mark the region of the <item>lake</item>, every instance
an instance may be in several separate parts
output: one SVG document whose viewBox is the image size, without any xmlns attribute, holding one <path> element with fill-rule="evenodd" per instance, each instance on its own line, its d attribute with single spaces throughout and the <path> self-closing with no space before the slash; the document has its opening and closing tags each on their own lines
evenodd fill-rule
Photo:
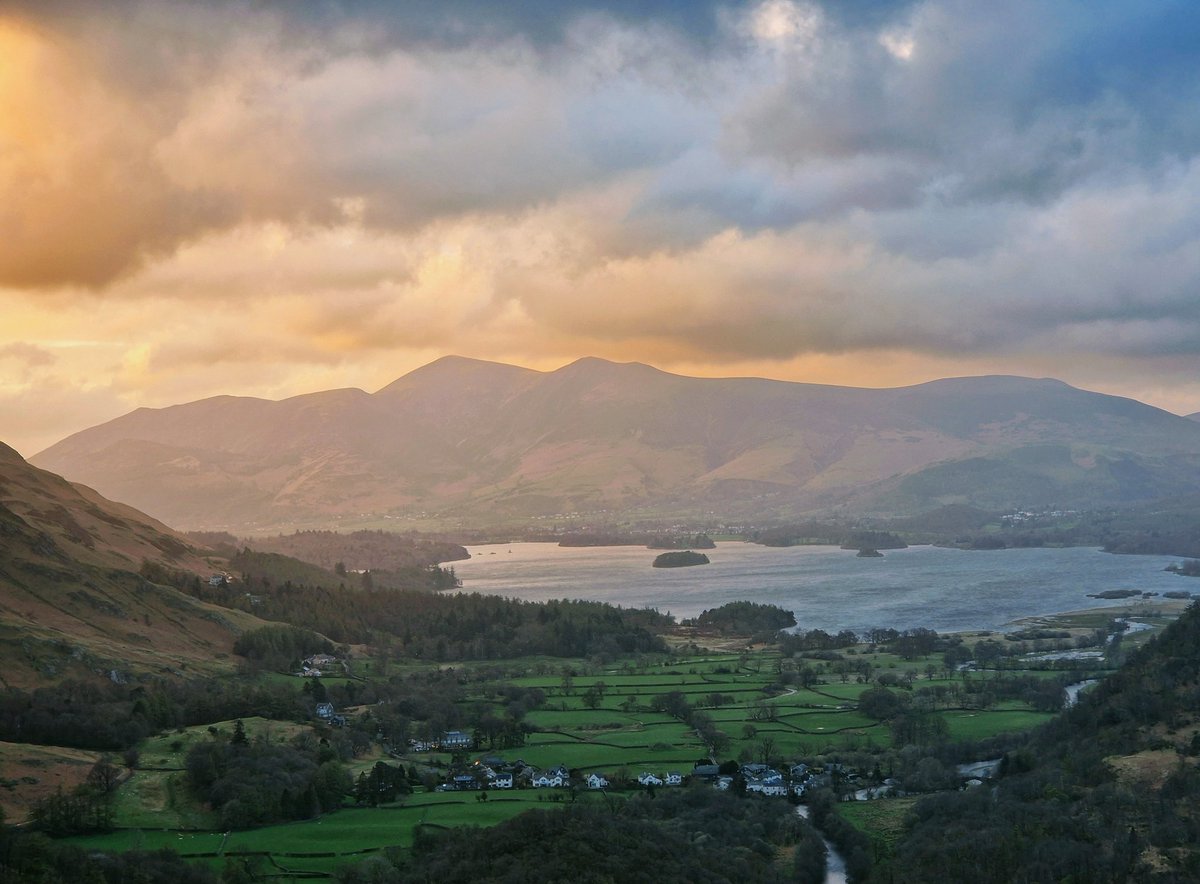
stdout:
<svg viewBox="0 0 1200 884">
<path fill-rule="evenodd" d="M 929 546 L 886 551 L 883 558 L 859 558 L 854 551 L 825 546 L 773 548 L 738 542 L 722 542 L 706 552 L 710 565 L 668 569 L 650 567 L 659 551 L 636 547 L 567 548 L 547 543 L 514 543 L 470 547 L 471 560 L 450 563 L 463 581 L 463 590 L 537 601 L 565 598 L 591 599 L 629 607 L 652 607 L 684 619 L 737 599 L 774 604 L 794 612 L 802 629 L 863 631 L 873 627 L 930 628 L 941 632 L 971 629 L 1000 629 L 1021 617 L 1125 604 L 1120 601 L 1087 598 L 1087 594 L 1110 590 L 1153 592 L 1200 589 L 1200 581 L 1163 571 L 1176 557 L 1110 555 L 1093 548 L 968 551 Z"/>
</svg>

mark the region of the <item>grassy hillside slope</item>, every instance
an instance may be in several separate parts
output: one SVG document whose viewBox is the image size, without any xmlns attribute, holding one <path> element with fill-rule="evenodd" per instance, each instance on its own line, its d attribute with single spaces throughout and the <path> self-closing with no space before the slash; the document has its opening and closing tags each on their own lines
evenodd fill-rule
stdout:
<svg viewBox="0 0 1200 884">
<path fill-rule="evenodd" d="M 144 562 L 206 578 L 214 566 L 171 529 L 127 507 L 30 465 L 8 447 L 0 444 L 0 686 L 28 687 L 69 676 L 121 680 L 136 672 L 162 673 L 232 669 L 229 657 L 236 634 L 260 621 L 248 615 L 201 603 L 169 588 L 153 584 L 138 574 Z"/>
</svg>

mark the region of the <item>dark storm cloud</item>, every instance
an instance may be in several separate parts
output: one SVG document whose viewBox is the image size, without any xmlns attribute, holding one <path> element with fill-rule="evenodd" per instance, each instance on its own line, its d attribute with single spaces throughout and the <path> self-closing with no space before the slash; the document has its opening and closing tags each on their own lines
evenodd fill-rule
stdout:
<svg viewBox="0 0 1200 884">
<path fill-rule="evenodd" d="M 1121 175 L 1132 169 L 1153 170 L 1165 161 L 1191 158 L 1200 146 L 1200 116 L 1191 111 L 1200 95 L 1200 69 L 1194 47 L 1200 44 L 1200 11 L 1192 4 L 1014 2 L 1002 4 L 927 3 L 913 9 L 895 39 L 911 40 L 911 57 L 897 57 L 871 32 L 833 27 L 809 49 L 785 60 L 782 79 L 755 97 L 737 127 L 741 145 L 749 152 L 797 165 L 819 159 L 855 157 L 903 158 L 923 166 L 922 188 L 937 187 L 940 198 L 958 201 L 1051 200 L 1079 181 L 1098 175 Z"/>
<path fill-rule="evenodd" d="M 369 278 L 404 283 L 413 310 L 433 246 L 404 246 L 456 224 L 472 252 L 468 316 L 509 316 L 514 328 L 645 336 L 691 348 L 694 359 L 908 348 L 927 353 L 1013 352 L 1054 342 L 1084 351 L 1139 355 L 1194 352 L 1200 261 L 1200 7 L 1182 2 L 797 2 L 415 2 L 50 2 L 7 6 L 35 48 L 9 88 L 18 111 L 5 114 L 19 149 L 1 158 L 0 285 L 109 288 L 194 244 L 273 223 L 298 236 L 353 227 L 378 249 Z M 331 246 L 319 297 L 365 288 L 362 260 Z M 255 258 L 242 253 L 235 290 L 255 288 Z M 520 225 L 529 235 L 515 244 L 493 233 Z M 607 315 L 620 288 L 626 316 Z M 191 277 L 172 287 L 205 290 Z M 153 280 L 123 292 L 152 292 Z"/>
</svg>

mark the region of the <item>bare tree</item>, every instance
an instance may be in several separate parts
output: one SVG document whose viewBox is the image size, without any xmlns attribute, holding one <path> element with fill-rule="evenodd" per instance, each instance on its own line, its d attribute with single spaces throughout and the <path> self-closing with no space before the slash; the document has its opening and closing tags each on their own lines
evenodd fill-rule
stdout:
<svg viewBox="0 0 1200 884">
<path fill-rule="evenodd" d="M 760 755 L 763 764 L 769 764 L 771 756 L 774 754 L 776 747 L 776 741 L 771 735 L 763 735 L 759 741 L 759 747 Z"/>
<path fill-rule="evenodd" d="M 116 789 L 120 781 L 120 770 L 113 762 L 112 756 L 105 754 L 99 758 L 90 771 L 87 780 L 88 784 L 104 795 L 109 795 Z"/>
</svg>

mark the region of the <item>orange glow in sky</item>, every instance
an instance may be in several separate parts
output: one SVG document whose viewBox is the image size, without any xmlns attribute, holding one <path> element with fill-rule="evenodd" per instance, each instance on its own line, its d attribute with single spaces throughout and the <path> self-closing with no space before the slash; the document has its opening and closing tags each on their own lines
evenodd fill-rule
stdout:
<svg viewBox="0 0 1200 884">
<path fill-rule="evenodd" d="M 231 17 L 214 4 L 140 0 L 121 5 L 25 2 L 0 11 L 0 439 L 29 456 L 70 433 L 142 406 L 162 406 L 224 393 L 275 398 L 347 385 L 370 390 L 449 352 L 550 370 L 587 354 L 703 376 L 752 375 L 819 383 L 892 387 L 953 375 L 996 373 L 1057 377 L 1078 386 L 1131 396 L 1180 413 L 1200 411 L 1200 158 L 1192 142 L 1200 62 L 1152 50 L 1180 24 L 1137 3 L 1115 4 L 1104 22 L 1064 9 L 982 19 L 941 0 L 855 18 L 841 4 L 774 0 L 673 11 L 599 2 L 556 6 L 535 20 L 517 4 L 473 4 L 471 19 L 423 4 L 364 10 L 348 4 L 253 4 Z M 1125 79 L 1096 91 L 1077 72 L 1106 69 L 1104 29 L 1117 36 L 1135 26 L 1148 50 L 1122 60 Z"/>
</svg>

